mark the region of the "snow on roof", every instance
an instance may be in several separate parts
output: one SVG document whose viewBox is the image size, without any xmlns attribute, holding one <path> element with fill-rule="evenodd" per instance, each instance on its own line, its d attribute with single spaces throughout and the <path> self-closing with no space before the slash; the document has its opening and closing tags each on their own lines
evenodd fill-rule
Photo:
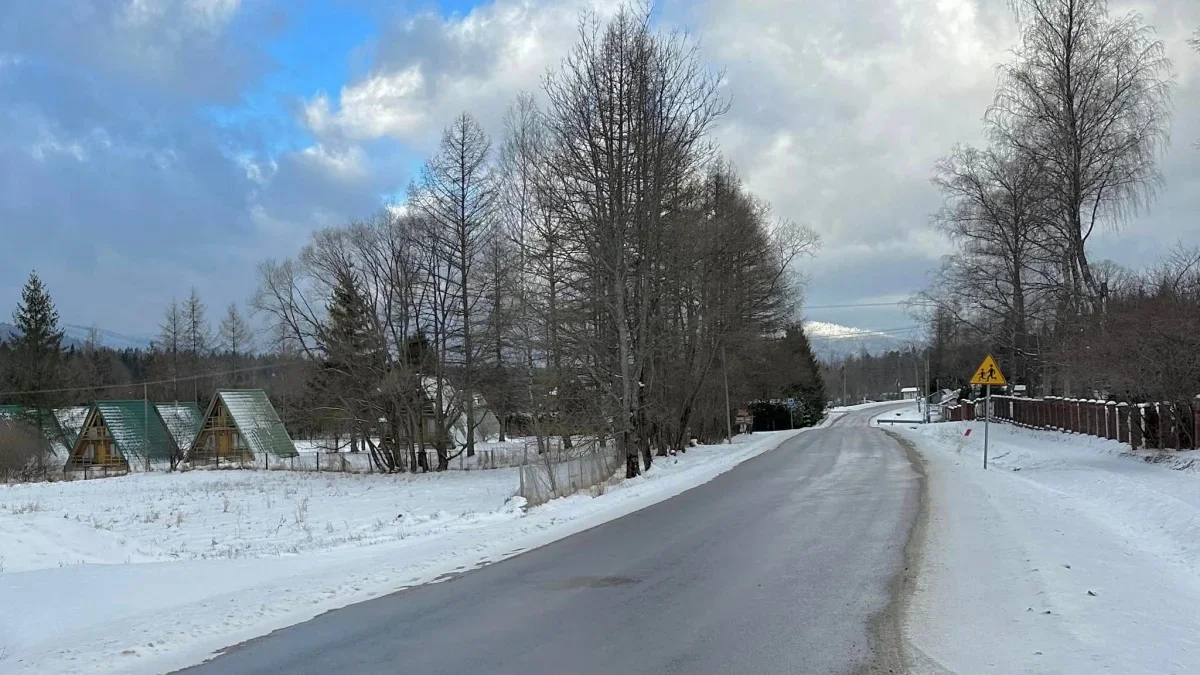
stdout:
<svg viewBox="0 0 1200 675">
<path fill-rule="evenodd" d="M 901 393 L 915 393 L 921 391 L 916 387 L 906 387 L 901 389 Z"/>
<path fill-rule="evenodd" d="M 203 414 L 198 405 L 192 402 L 184 403 L 158 403 L 154 405 L 179 449 L 186 450 L 190 446 L 203 425 Z"/>
<path fill-rule="evenodd" d="M 263 390 L 221 390 L 216 394 L 228 411 L 230 416 L 251 452 L 257 455 L 273 454 L 279 457 L 294 457 L 298 454 L 293 443 L 276 411 Z"/>
<path fill-rule="evenodd" d="M 133 458 L 170 459 L 175 441 L 152 405 L 143 400 L 126 400 L 124 401 L 96 401 L 95 407 L 122 455 L 128 460 Z"/>
<path fill-rule="evenodd" d="M 73 447 L 79 435 L 90 411 L 90 406 L 77 406 L 73 407 L 62 408 L 54 410 L 54 415 L 63 432 L 66 441 Z"/>
</svg>

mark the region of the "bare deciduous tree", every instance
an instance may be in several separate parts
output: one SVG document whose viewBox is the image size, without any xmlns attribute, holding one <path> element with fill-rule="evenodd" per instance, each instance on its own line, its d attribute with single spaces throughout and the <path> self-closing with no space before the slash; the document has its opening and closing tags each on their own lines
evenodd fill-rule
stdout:
<svg viewBox="0 0 1200 675">
<path fill-rule="evenodd" d="M 1022 38 L 1013 61 L 1000 69 L 1000 85 L 988 118 L 995 139 L 1028 155 L 1045 170 L 1058 228 L 1065 245 L 1064 273 L 1077 304 L 1099 309 L 1103 290 L 1093 274 L 1087 258 L 1086 242 L 1098 226 L 1117 224 L 1153 199 L 1162 179 L 1155 161 L 1168 136 L 1172 85 L 1164 45 L 1135 12 L 1115 19 L 1109 15 L 1107 0 L 1012 0 L 1022 24 Z"/>
<path fill-rule="evenodd" d="M 235 358 L 249 353 L 252 349 L 252 334 L 249 324 L 235 303 L 230 303 L 225 316 L 222 320 L 219 328 L 220 338 L 220 348 L 227 354 Z"/>
<path fill-rule="evenodd" d="M 477 279 L 483 256 L 494 233 L 496 183 L 491 164 L 491 141 L 477 121 L 467 113 L 462 113 L 444 130 L 439 152 L 424 165 L 420 180 L 410 192 L 410 203 L 413 209 L 424 216 L 430 228 L 428 234 L 439 269 L 445 271 L 441 281 L 450 297 L 455 314 L 453 321 L 457 326 L 453 339 L 446 342 L 446 356 L 455 355 L 462 374 L 459 389 L 472 393 L 476 388 L 479 321 L 478 310 L 484 291 Z M 476 427 L 474 395 L 465 396 L 466 453 L 473 457 Z"/>
<path fill-rule="evenodd" d="M 546 126 L 552 149 L 547 159 L 553 179 L 547 194 L 553 214 L 566 226 L 572 278 L 580 299 L 572 342 L 586 352 L 577 361 L 605 395 L 601 409 L 608 410 L 618 447 L 626 456 L 627 477 L 640 474 L 639 455 L 647 468 L 651 460 L 649 436 L 642 410 L 642 393 L 654 344 L 652 334 L 661 306 L 656 300 L 657 275 L 664 258 L 664 222 L 682 206 L 686 182 L 710 156 L 705 133 L 727 107 L 718 92 L 719 78 L 700 59 L 694 43 L 683 33 L 660 36 L 651 29 L 649 7 L 623 8 L 604 25 L 595 16 L 581 23 L 579 40 L 558 71 L 547 76 L 545 87 L 549 102 Z"/>
</svg>

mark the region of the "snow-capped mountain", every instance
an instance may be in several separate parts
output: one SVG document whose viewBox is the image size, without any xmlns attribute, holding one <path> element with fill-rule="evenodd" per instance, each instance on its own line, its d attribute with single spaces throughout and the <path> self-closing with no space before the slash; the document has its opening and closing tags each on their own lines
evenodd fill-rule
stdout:
<svg viewBox="0 0 1200 675">
<path fill-rule="evenodd" d="M 825 359 L 834 359 L 850 354 L 856 354 L 864 350 L 872 355 L 876 355 L 903 347 L 904 338 L 885 333 L 820 321 L 805 321 L 804 325 L 805 331 L 818 358 Z"/>
<path fill-rule="evenodd" d="M 97 328 L 100 339 L 100 344 L 115 349 L 126 349 L 131 348 L 146 349 L 150 346 L 151 336 L 123 334 L 101 328 Z M 91 327 L 75 324 L 67 324 L 63 327 L 66 338 L 76 341 L 81 344 L 85 344 Z"/>
<path fill-rule="evenodd" d="M 129 335 L 103 329 L 98 329 L 101 345 L 116 349 L 126 349 L 130 348 L 145 349 L 149 347 L 151 340 L 150 336 Z M 74 324 L 66 324 L 62 326 L 64 332 L 63 348 L 73 347 L 80 348 L 86 344 L 90 327 Z M 17 335 L 16 327 L 10 323 L 0 322 L 0 341 L 5 341 L 11 339 Z"/>
</svg>

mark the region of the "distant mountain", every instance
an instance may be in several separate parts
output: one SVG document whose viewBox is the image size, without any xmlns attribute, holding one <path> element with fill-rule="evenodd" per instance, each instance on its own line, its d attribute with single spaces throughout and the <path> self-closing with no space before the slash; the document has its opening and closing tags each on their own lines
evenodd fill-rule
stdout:
<svg viewBox="0 0 1200 675">
<path fill-rule="evenodd" d="M 100 344 L 115 349 L 126 349 L 130 348 L 147 349 L 151 341 L 150 336 L 128 335 L 102 329 L 99 329 Z M 82 348 L 86 343 L 90 328 L 85 326 L 73 324 L 67 324 L 63 326 L 64 333 L 63 348 L 73 347 Z M 0 322 L 0 341 L 8 341 L 18 334 L 15 326 L 10 323 Z"/>
<path fill-rule="evenodd" d="M 98 329 L 101 345 L 116 349 L 148 349 L 152 340 L 151 336 L 118 333 L 110 330 Z M 85 344 L 91 327 L 74 324 L 65 324 L 64 329 L 67 338 L 74 340 L 81 344 Z"/>
<path fill-rule="evenodd" d="M 876 355 L 901 348 L 905 342 L 901 337 L 875 331 L 819 321 L 806 321 L 803 326 L 818 358 L 826 360 L 835 359 L 851 354 L 857 354 L 863 351 Z"/>
</svg>

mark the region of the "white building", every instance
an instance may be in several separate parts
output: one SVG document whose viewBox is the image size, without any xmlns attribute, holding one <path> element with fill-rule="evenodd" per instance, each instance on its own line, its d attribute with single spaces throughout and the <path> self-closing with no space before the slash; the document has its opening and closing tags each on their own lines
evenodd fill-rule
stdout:
<svg viewBox="0 0 1200 675">
<path fill-rule="evenodd" d="M 920 389 L 916 387 L 906 387 L 901 389 L 901 398 L 904 400 L 915 400 L 920 398 Z"/>
</svg>

